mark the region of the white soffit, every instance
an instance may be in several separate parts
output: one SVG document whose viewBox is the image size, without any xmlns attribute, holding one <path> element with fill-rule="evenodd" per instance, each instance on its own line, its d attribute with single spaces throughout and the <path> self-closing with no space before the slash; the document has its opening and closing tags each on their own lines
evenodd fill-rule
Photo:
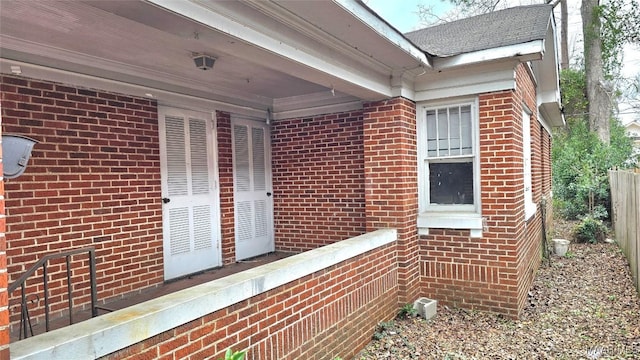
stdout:
<svg viewBox="0 0 640 360">
<path fill-rule="evenodd" d="M 363 54 L 385 64 L 396 71 L 403 70 L 411 70 L 419 68 L 419 73 L 425 68 L 431 68 L 430 60 L 425 53 L 408 40 L 398 31 L 377 15 L 360 0 L 333 0 L 333 2 L 342 8 L 344 12 L 335 12 L 331 19 L 321 15 L 323 7 L 333 6 L 330 1 L 280 1 L 281 6 L 286 7 L 320 28 L 325 32 Z M 326 21 L 332 21 L 331 25 L 326 25 Z M 340 19 L 336 18 L 335 14 L 340 14 Z M 264 4 L 264 1 L 257 1 Z"/>
<path fill-rule="evenodd" d="M 262 49 L 262 59 L 266 64 L 299 78 L 328 87 L 333 87 L 351 95 L 367 99 L 374 99 L 390 96 L 389 75 L 383 71 L 384 67 L 375 68 L 371 66 L 365 66 L 340 52 L 318 43 L 304 39 L 304 35 L 286 26 L 274 24 L 272 19 L 240 7 L 245 3 L 230 1 L 213 1 L 207 0 L 195 1 L 147 0 L 153 4 L 197 22 L 237 40 Z M 254 52 L 248 56 L 255 56 Z M 243 55 L 236 53 L 237 57 Z"/>
<path fill-rule="evenodd" d="M 0 58 L 0 73 L 10 74 L 12 66 L 19 66 L 23 76 L 77 86 L 85 88 L 131 95 L 157 101 L 161 105 L 180 107 L 205 112 L 216 110 L 242 115 L 254 118 L 264 118 L 265 111 L 253 107 L 243 106 L 209 99 L 206 93 L 201 93 L 200 96 L 175 92 L 113 80 L 57 69 L 4 59 Z"/>
</svg>

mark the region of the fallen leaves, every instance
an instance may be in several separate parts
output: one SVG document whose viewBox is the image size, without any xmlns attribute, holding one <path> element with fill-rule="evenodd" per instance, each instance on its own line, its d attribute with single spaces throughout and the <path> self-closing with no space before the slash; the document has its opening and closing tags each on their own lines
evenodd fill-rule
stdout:
<svg viewBox="0 0 640 360">
<path fill-rule="evenodd" d="M 545 359 L 640 359 L 640 300 L 631 280 L 630 272 L 626 260 L 615 244 L 571 244 L 572 256 L 562 258 L 554 256 L 549 265 L 546 261 L 541 265 L 528 296 L 528 304 L 519 320 L 510 320 L 495 314 L 439 306 L 437 316 L 431 320 L 415 318 L 395 321 L 387 326 L 382 337 L 369 343 L 355 359 L 363 360 L 372 359 Z"/>
</svg>

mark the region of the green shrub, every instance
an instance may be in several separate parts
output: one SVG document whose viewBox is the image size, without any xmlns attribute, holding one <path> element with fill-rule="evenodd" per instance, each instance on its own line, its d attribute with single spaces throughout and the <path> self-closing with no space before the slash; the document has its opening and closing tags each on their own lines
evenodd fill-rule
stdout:
<svg viewBox="0 0 640 360">
<path fill-rule="evenodd" d="M 224 359 L 219 359 L 222 360 L 242 360 L 245 358 L 246 352 L 246 351 L 237 352 L 239 351 L 233 352 L 230 348 L 226 351 Z"/>
<path fill-rule="evenodd" d="M 616 121 L 611 122 L 611 145 L 606 145 L 599 141 L 595 134 L 589 131 L 585 121 L 575 121 L 571 126 L 570 130 L 556 134 L 552 151 L 553 182 L 554 204 L 562 217 L 569 219 L 577 219 L 584 215 L 596 213 L 598 217 L 607 218 L 610 210 L 610 192 L 608 174 L 608 170 L 615 167 L 625 168 L 635 164 L 635 160 L 632 156 L 633 152 L 630 140 L 624 132 L 624 128 Z"/>
<path fill-rule="evenodd" d="M 604 241 L 607 233 L 607 228 L 603 221 L 596 217 L 592 216 L 586 216 L 573 228 L 573 237 L 575 242 L 580 243 L 595 243 Z"/>
<path fill-rule="evenodd" d="M 585 94 L 584 70 L 563 70 L 561 78 L 562 93 L 567 123 L 567 128 L 555 130 L 552 151 L 552 164 L 554 207 L 558 214 L 567 219 L 578 219 L 588 214 L 604 219 L 609 217 L 610 210 L 610 195 L 608 171 L 615 167 L 624 168 L 633 167 L 638 159 L 633 154 L 632 140 L 627 136 L 625 129 L 615 118 L 610 121 L 610 144 L 603 144 L 588 127 L 588 121 L 584 115 L 588 112 Z"/>
</svg>

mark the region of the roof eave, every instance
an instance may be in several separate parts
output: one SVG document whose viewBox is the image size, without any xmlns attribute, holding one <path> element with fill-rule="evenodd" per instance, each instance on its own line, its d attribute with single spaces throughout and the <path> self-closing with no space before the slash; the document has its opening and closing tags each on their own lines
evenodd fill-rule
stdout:
<svg viewBox="0 0 640 360">
<path fill-rule="evenodd" d="M 539 105 L 539 108 L 541 111 L 545 120 L 553 127 L 565 127 L 565 120 L 561 105 L 559 101 L 551 101 L 549 102 L 544 102 Z"/>
<path fill-rule="evenodd" d="M 558 45 L 556 35 L 556 27 L 553 13 L 551 13 L 546 38 L 544 42 L 545 51 L 545 55 L 540 63 L 540 72 L 539 87 L 538 91 L 541 95 L 540 97 L 541 101 L 539 106 L 546 115 L 547 121 L 554 127 L 561 127 L 565 126 L 565 119 L 562 111 L 563 107 L 561 102 L 560 85 L 560 73 L 558 57 Z"/>
<path fill-rule="evenodd" d="M 367 25 L 381 36 L 385 40 L 396 45 L 400 49 L 415 59 L 419 64 L 421 68 L 433 68 L 432 57 L 424 52 L 410 41 L 400 32 L 370 8 L 361 0 L 332 0 L 352 14 L 356 18 Z"/>
<path fill-rule="evenodd" d="M 436 57 L 433 61 L 433 66 L 435 70 L 442 70 L 488 62 L 512 59 L 516 59 L 522 62 L 538 60 L 542 60 L 544 56 L 545 48 L 544 40 L 534 40 L 528 42 L 489 49 L 487 49 L 445 57 Z"/>
</svg>

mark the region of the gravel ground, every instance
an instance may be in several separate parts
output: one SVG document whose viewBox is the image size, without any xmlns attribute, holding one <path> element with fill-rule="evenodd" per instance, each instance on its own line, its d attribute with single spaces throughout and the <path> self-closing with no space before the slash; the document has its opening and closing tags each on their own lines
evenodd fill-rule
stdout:
<svg viewBox="0 0 640 360">
<path fill-rule="evenodd" d="M 399 319 L 386 323 L 381 323 L 372 341 L 355 359 L 392 359 L 396 360 L 413 359 L 640 359 L 640 300 L 631 281 L 630 271 L 624 256 L 615 244 L 572 244 L 566 257 L 552 256 L 551 262 L 543 261 L 529 295 L 529 302 L 519 320 L 507 319 L 495 314 L 439 306 L 436 317 L 428 321 L 418 318 Z M 561 229 L 571 227 L 566 224 L 559 224 Z"/>
</svg>

